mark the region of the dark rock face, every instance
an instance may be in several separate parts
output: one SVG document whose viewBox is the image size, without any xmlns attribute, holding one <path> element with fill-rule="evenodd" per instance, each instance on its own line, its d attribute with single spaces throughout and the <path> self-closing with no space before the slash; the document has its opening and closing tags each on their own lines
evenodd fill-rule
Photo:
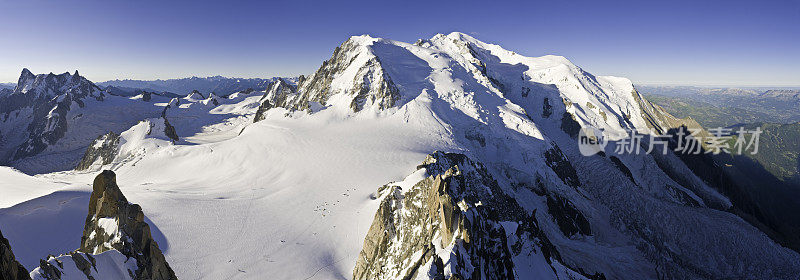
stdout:
<svg viewBox="0 0 800 280">
<path fill-rule="evenodd" d="M 97 262 L 91 254 L 81 253 L 76 251 L 57 257 L 50 255 L 45 259 L 40 259 L 40 266 L 31 273 L 35 279 L 39 279 L 43 278 L 49 280 L 59 280 L 63 278 L 72 279 L 78 275 L 70 275 L 65 272 L 65 268 L 64 261 L 68 259 L 74 263 L 75 267 L 86 279 L 93 280 L 101 280 L 94 277 L 91 272 L 98 272 Z M 133 271 L 128 270 L 126 274 L 133 276 Z"/>
<path fill-rule="evenodd" d="M 269 101 L 269 100 L 264 99 L 259 106 L 255 114 L 254 121 L 253 120 L 254 123 L 262 120 L 265 118 L 264 114 L 270 109 L 274 107 Z"/>
<path fill-rule="evenodd" d="M 559 228 L 564 235 L 569 237 L 576 234 L 591 235 L 592 233 L 590 225 L 588 221 L 579 210 L 577 210 L 571 202 L 561 197 L 554 195 L 548 195 L 546 203 L 548 208 L 548 211 L 554 219 L 559 227 Z"/>
<path fill-rule="evenodd" d="M 550 98 L 544 98 L 543 104 L 542 117 L 544 118 L 548 118 L 553 112 L 553 106 L 550 104 L 549 99 Z"/>
<path fill-rule="evenodd" d="M 3 237 L 2 232 L 0 232 L 0 279 L 7 280 L 17 280 L 30 279 L 28 272 L 16 259 L 12 251 L 8 240 Z"/>
<path fill-rule="evenodd" d="M 264 95 L 261 99 L 261 103 L 255 115 L 254 122 L 257 122 L 264 119 L 264 113 L 268 110 L 275 107 L 282 107 L 287 108 L 291 107 L 292 97 L 297 94 L 297 88 L 281 79 L 277 79 L 276 81 L 270 84 Z"/>
<path fill-rule="evenodd" d="M 481 147 L 485 147 L 486 145 L 486 140 L 482 133 L 481 132 L 476 130 L 477 129 L 470 129 L 472 130 L 467 130 L 465 133 L 465 138 L 472 141 L 476 141 Z"/>
<path fill-rule="evenodd" d="M 167 137 L 172 140 L 173 144 L 174 143 L 180 140 L 175 129 L 175 127 L 170 124 L 166 117 L 162 117 L 162 118 L 164 122 L 164 132 Z"/>
<path fill-rule="evenodd" d="M 27 136 L 25 141 L 16 148 L 10 158 L 0 158 L 0 162 L 8 160 L 15 160 L 35 155 L 43 151 L 50 145 L 54 144 L 65 135 L 67 129 L 67 114 L 74 103 L 81 107 L 85 106 L 84 100 L 89 97 L 101 101 L 105 98 L 105 94 L 101 89 L 88 80 L 80 76 L 77 71 L 73 74 L 65 73 L 59 75 L 51 74 L 34 75 L 28 70 L 24 68 L 15 89 L 9 94 L 0 95 L 0 115 L 4 115 L 4 119 L 8 119 L 10 114 L 19 115 L 22 110 L 30 110 L 31 114 L 30 119 L 25 125 Z"/>
<path fill-rule="evenodd" d="M 202 93 L 195 89 L 196 90 L 193 90 L 190 94 L 190 96 L 195 95 L 199 96 L 201 98 L 199 99 L 204 99 L 205 97 Z"/>
<path fill-rule="evenodd" d="M 486 173 L 463 156 L 455 154 L 436 153 L 428 157 L 424 164 L 428 176 L 409 190 L 402 190 L 394 186 L 384 186 L 381 192 L 385 197 L 382 201 L 366 239 L 354 271 L 354 279 L 414 279 L 418 273 L 426 273 L 436 279 L 445 279 L 443 261 L 437 256 L 442 247 L 455 246 L 449 263 L 458 271 L 450 276 L 459 279 L 514 279 L 513 262 L 509 250 L 504 229 L 490 217 L 499 215 L 497 210 L 489 207 L 475 205 L 480 197 L 488 198 L 493 180 Z M 442 236 L 440 241 L 434 240 L 435 236 Z"/>
<path fill-rule="evenodd" d="M 282 79 L 277 79 L 276 81 L 270 84 L 268 90 L 262 98 L 262 100 L 268 100 L 272 104 L 278 107 L 288 107 L 291 96 L 297 92 L 297 88 Z"/>
<path fill-rule="evenodd" d="M 575 169 L 559 148 L 553 144 L 553 148 L 546 150 L 544 155 L 545 157 L 546 163 L 558 176 L 566 185 L 571 186 L 576 188 L 581 185 L 576 171 Z"/>
<path fill-rule="evenodd" d="M 391 185 L 380 187 L 381 203 L 365 239 L 363 248 L 356 262 L 353 279 L 519 279 L 515 274 L 513 257 L 522 254 L 523 249 L 536 245 L 552 268 L 554 261 L 560 261 L 560 255 L 539 228 L 535 216 L 522 208 L 515 199 L 506 194 L 482 164 L 473 162 L 463 154 L 434 152 L 417 168 L 424 168 L 426 177 L 407 190 Z M 576 220 L 579 233 L 587 231 L 588 223 Z M 507 232 L 502 222 L 516 225 L 514 232 Z M 450 256 L 445 261 L 442 256 Z"/>
<path fill-rule="evenodd" d="M 118 151 L 120 136 L 113 132 L 109 132 L 109 133 L 99 136 L 87 149 L 81 161 L 74 170 L 86 170 L 100 158 L 103 165 L 112 163 Z"/>
<path fill-rule="evenodd" d="M 564 112 L 561 119 L 562 121 L 560 126 L 563 131 L 567 133 L 570 137 L 575 138 L 577 137 L 581 127 L 572 114 L 568 112 Z"/>
<path fill-rule="evenodd" d="M 615 156 L 611 156 L 610 159 L 619 170 L 624 174 L 635 184 L 636 184 L 636 180 L 634 178 L 632 173 L 627 167 L 620 159 Z"/>
<path fill-rule="evenodd" d="M 39 268 L 41 272 L 40 274 L 44 279 L 51 280 L 60 280 L 62 276 L 63 263 L 57 260 L 55 265 L 44 260 L 40 260 L 40 264 Z M 53 256 L 48 256 L 48 259 L 53 258 Z"/>
<path fill-rule="evenodd" d="M 207 99 L 211 101 L 209 102 L 215 106 L 218 106 L 220 104 L 218 100 L 216 99 L 218 98 L 214 93 L 210 93 Z"/>
<path fill-rule="evenodd" d="M 79 251 L 89 254 L 98 254 L 110 250 L 117 250 L 127 257 L 136 259 L 138 268 L 135 272 L 135 279 L 177 279 L 173 271 L 165 259 L 157 244 L 152 238 L 149 225 L 144 222 L 144 215 L 139 205 L 129 203 L 116 184 L 116 176 L 113 171 L 105 170 L 95 178 L 89 206 L 89 213 L 87 217 Z"/>
<path fill-rule="evenodd" d="M 173 98 L 167 106 L 165 106 L 161 113 L 161 118 L 164 122 L 164 134 L 174 143 L 180 140 L 174 127 L 169 122 L 167 118 L 167 110 L 168 110 L 174 106 L 177 107 L 180 103 L 179 99 Z"/>
</svg>

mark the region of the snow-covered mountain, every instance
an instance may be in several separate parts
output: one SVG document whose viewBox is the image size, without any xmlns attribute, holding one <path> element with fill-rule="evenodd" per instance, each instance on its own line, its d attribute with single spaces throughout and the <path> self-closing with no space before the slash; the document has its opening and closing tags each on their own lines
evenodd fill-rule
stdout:
<svg viewBox="0 0 800 280">
<path fill-rule="evenodd" d="M 0 209 L 0 226 L 21 263 L 29 270 L 48 254 L 67 253 L 80 244 L 91 190 L 89 184 L 101 169 L 114 170 L 119 188 L 131 203 L 139 204 L 155 240 L 178 279 L 260 279 L 267 275 L 274 279 L 676 279 L 743 278 L 788 279 L 800 275 L 800 254 L 777 244 L 763 232 L 736 215 L 730 199 L 701 179 L 674 153 L 616 154 L 613 145 L 632 129 L 656 135 L 681 126 L 698 127 L 695 121 L 676 119 L 642 97 L 627 78 L 594 76 L 560 56 L 527 57 L 457 32 L 410 43 L 357 35 L 342 43 L 314 74 L 292 81 L 276 80 L 260 96 L 238 92 L 227 98 L 197 94 L 165 102 L 159 116 L 145 118 L 121 133 L 96 133 L 80 164 L 81 170 L 29 176 L 5 169 L 2 174 L 13 179 L 15 196 L 1 201 L 10 207 Z M 576 138 L 581 129 L 604 134 L 613 143 L 594 156 L 582 156 Z M 26 193 L 38 183 L 51 194 L 37 197 Z M 61 234 L 52 238 L 46 238 L 57 229 Z"/>
<path fill-rule="evenodd" d="M 73 74 L 65 73 L 59 75 L 47 74 L 34 75 L 28 69 L 24 69 L 14 90 L 3 93 L 0 97 L 0 163 L 12 166 L 27 172 L 36 173 L 72 169 L 85 148 L 97 135 L 111 131 L 123 131 L 141 119 L 151 116 L 157 116 L 159 111 L 150 104 L 126 98 L 109 95 L 90 81 L 79 75 L 77 71 Z"/>
<path fill-rule="evenodd" d="M 97 137 L 112 132 L 118 134 L 130 128 L 137 123 L 146 119 L 162 117 L 166 112 L 165 108 L 172 99 L 177 103 L 184 99 L 184 107 L 190 107 L 192 103 L 199 103 L 191 110 L 180 110 L 186 112 L 201 112 L 195 109 L 199 106 L 206 108 L 205 115 L 211 109 L 208 104 L 218 105 L 218 97 L 212 94 L 206 97 L 196 91 L 184 93 L 192 96 L 181 99 L 176 94 L 138 91 L 134 95 L 120 94 L 102 89 L 78 74 L 63 73 L 59 75 L 47 74 L 34 75 L 25 68 L 20 77 L 18 85 L 13 91 L 6 91 L 0 94 L 0 164 L 11 166 L 28 173 L 43 173 L 73 169 L 80 161 L 90 143 Z M 222 119 L 214 116 L 198 122 L 190 122 L 183 127 L 187 129 L 196 129 Z M 254 91 L 250 90 L 237 95 L 241 98 L 223 99 L 237 102 Z M 179 109 L 175 108 L 170 113 Z"/>
</svg>

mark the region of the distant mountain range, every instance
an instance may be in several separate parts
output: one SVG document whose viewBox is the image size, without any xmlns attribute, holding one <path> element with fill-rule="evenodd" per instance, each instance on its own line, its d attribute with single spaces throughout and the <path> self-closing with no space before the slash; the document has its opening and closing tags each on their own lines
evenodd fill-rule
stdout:
<svg viewBox="0 0 800 280">
<path fill-rule="evenodd" d="M 16 87 L 0 89 L 0 165 L 7 165 L 26 172 L 37 173 L 71 169 L 79 162 L 87 145 L 97 137 L 110 132 L 119 133 L 145 119 L 172 116 L 171 112 L 178 109 L 176 104 L 169 113 L 165 108 L 169 104 L 183 102 L 184 108 L 192 103 L 215 104 L 225 103 L 232 93 L 221 97 L 215 94 L 192 90 L 178 94 L 165 91 L 111 86 L 101 87 L 77 73 L 47 74 L 34 75 L 27 69 L 23 69 Z M 170 80 L 173 84 L 179 82 L 186 87 L 227 89 L 252 85 L 259 79 L 249 79 L 247 83 L 230 78 L 211 77 Z M 179 131 L 207 124 L 196 117 L 173 116 L 172 123 L 181 125 Z M 248 86 L 239 97 L 258 92 Z M 188 124 L 183 124 L 183 118 L 188 119 Z M 128 81 L 131 85 L 137 82 Z M 219 121 L 215 117 L 210 120 Z"/>
<path fill-rule="evenodd" d="M 725 127 L 734 125 L 760 122 L 777 123 L 795 123 L 800 121 L 800 93 L 800 89 L 778 88 L 713 88 L 666 86 L 655 87 L 651 86 L 642 86 L 640 90 L 649 99 L 662 106 L 669 112 L 679 118 L 692 117 L 705 127 Z"/>
<path fill-rule="evenodd" d="M 796 99 L 800 99 L 800 88 L 786 87 L 708 87 L 686 86 L 637 86 L 641 91 L 649 93 L 670 96 L 686 96 L 699 94 L 704 95 L 729 96 L 740 96 L 755 97 Z"/>
<path fill-rule="evenodd" d="M 140 90 L 155 92 L 166 92 L 181 95 L 185 95 L 196 90 L 204 94 L 214 93 L 219 96 L 226 96 L 233 93 L 252 89 L 258 91 L 262 91 L 266 89 L 269 84 L 278 78 L 233 78 L 217 76 L 203 78 L 197 77 L 175 79 L 159 80 L 114 80 L 97 83 L 97 85 L 103 88 L 111 87 L 110 91 L 125 96 L 132 96 L 137 94 L 136 92 Z"/>
</svg>

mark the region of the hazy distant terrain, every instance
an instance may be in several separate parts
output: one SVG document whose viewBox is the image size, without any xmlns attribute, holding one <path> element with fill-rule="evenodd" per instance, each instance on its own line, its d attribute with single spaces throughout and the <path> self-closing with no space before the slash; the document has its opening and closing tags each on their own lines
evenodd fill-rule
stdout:
<svg viewBox="0 0 800 280">
<path fill-rule="evenodd" d="M 705 127 L 725 127 L 734 125 L 760 122 L 777 123 L 797 123 L 800 119 L 800 89 L 776 89 L 764 88 L 752 89 L 722 88 L 681 87 L 667 86 L 661 87 L 643 86 L 638 89 L 650 100 L 662 106 L 669 112 L 677 117 L 692 117 Z"/>
<path fill-rule="evenodd" d="M 261 91 L 265 90 L 270 83 L 276 78 L 261 79 L 263 78 L 233 78 L 218 76 L 201 78 L 197 77 L 161 80 L 114 80 L 97 83 L 102 89 L 111 86 L 123 90 L 138 89 L 156 92 L 167 92 L 184 95 L 196 90 L 204 94 L 212 93 L 222 96 L 228 95 L 233 93 L 250 89 Z"/>
<path fill-rule="evenodd" d="M 752 155 L 747 153 L 747 156 L 762 164 L 766 170 L 775 175 L 782 180 L 793 180 L 795 184 L 800 185 L 800 153 L 800 123 L 788 124 L 762 123 L 744 125 L 746 129 L 751 130 L 758 126 L 764 131 L 760 137 L 759 146 L 759 153 Z"/>
<path fill-rule="evenodd" d="M 743 126 L 749 130 L 759 127 L 764 131 L 760 136 L 759 151 L 756 155 L 745 154 L 760 164 L 769 172 L 781 180 L 789 180 L 796 184 L 800 184 L 800 141 L 796 140 L 800 137 L 800 89 L 763 89 L 711 88 L 687 87 L 641 87 L 641 91 L 646 95 L 649 100 L 665 108 L 669 113 L 681 118 L 692 117 L 705 128 L 728 127 L 736 128 Z"/>
</svg>

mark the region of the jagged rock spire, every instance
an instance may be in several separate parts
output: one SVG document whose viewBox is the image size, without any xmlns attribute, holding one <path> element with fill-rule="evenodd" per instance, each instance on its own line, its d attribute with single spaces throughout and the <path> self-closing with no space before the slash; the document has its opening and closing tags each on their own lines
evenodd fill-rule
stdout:
<svg viewBox="0 0 800 280">
<path fill-rule="evenodd" d="M 382 201 L 364 242 L 364 246 L 356 262 L 352 279 L 449 279 L 508 279 L 515 279 L 514 265 L 505 232 L 499 222 L 503 220 L 516 220 L 527 223 L 534 219 L 523 212 L 518 204 L 501 192 L 497 185 L 482 165 L 472 162 L 465 155 L 436 152 L 429 156 L 419 168 L 425 168 L 427 177 L 406 190 L 388 184 L 380 189 Z M 529 231 L 524 234 L 533 238 L 539 238 L 533 224 L 525 224 Z"/>
<path fill-rule="evenodd" d="M 49 146 L 53 145 L 66 135 L 68 128 L 68 114 L 74 107 L 85 107 L 85 99 L 92 98 L 99 101 L 104 100 L 105 92 L 90 81 L 79 76 L 77 70 L 74 76 L 67 72 L 59 75 L 50 74 L 44 75 L 35 75 L 25 68 L 21 74 L 16 87 L 13 92 L 0 96 L 0 114 L 18 114 L 24 110 L 30 110 L 30 116 L 20 123 L 18 127 L 26 130 L 27 136 L 24 142 L 18 143 L 16 147 L 7 147 L 15 151 L 1 154 L 0 162 L 5 162 L 33 156 L 43 151 Z"/>
<path fill-rule="evenodd" d="M 89 210 L 79 251 L 89 254 L 97 254 L 111 250 L 117 250 L 127 257 L 136 259 L 138 268 L 135 274 L 137 279 L 177 279 L 173 271 L 165 259 L 156 242 L 152 237 L 149 225 L 144 220 L 144 215 L 139 205 L 129 203 L 119 188 L 116 182 L 116 174 L 109 170 L 105 170 L 96 177 L 93 184 L 93 191 L 90 198 Z"/>
</svg>

